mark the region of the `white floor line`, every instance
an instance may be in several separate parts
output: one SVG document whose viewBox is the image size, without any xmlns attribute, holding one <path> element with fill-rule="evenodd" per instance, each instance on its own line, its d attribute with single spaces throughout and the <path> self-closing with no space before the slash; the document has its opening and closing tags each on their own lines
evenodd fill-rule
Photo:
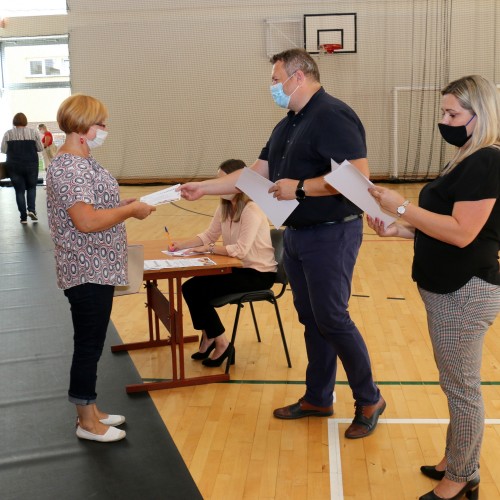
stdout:
<svg viewBox="0 0 500 500">
<path fill-rule="evenodd" d="M 339 424 L 347 424 L 351 423 L 352 419 L 333 418 L 328 420 L 328 435 L 329 451 L 330 473 L 330 480 L 331 500 L 344 500 L 343 492 L 342 473 L 340 447 Z M 379 419 L 378 424 L 410 424 L 414 425 L 421 424 L 447 424 L 450 419 Z M 485 425 L 500 425 L 500 419 L 485 419 Z"/>
<path fill-rule="evenodd" d="M 328 424 L 329 459 L 330 465 L 330 478 L 331 500 L 343 500 L 343 494 L 342 471 L 341 465 L 340 446 L 339 430 L 338 425 L 341 420 L 346 420 L 346 422 L 344 423 L 351 422 L 346 419 L 328 419 Z"/>
</svg>

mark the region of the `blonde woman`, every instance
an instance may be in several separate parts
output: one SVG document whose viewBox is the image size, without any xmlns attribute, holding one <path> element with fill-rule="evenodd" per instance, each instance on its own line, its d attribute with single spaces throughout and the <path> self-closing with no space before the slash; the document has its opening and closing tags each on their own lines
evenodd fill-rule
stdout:
<svg viewBox="0 0 500 500">
<path fill-rule="evenodd" d="M 398 221 L 386 228 L 379 220 L 368 218 L 369 225 L 381 236 L 396 236 L 415 239 L 412 277 L 417 284 L 427 312 L 429 329 L 442 389 L 447 397 L 450 416 L 444 456 L 437 465 L 420 467 L 423 474 L 440 481 L 434 490 L 422 496 L 420 500 L 479 498 L 479 461 L 484 425 L 484 406 L 481 391 L 480 369 L 484 336 L 500 310 L 500 281 L 498 255 L 500 244 L 500 103 L 496 86 L 481 76 L 474 75 L 464 77 L 449 84 L 442 90 L 442 118 L 438 126 L 445 141 L 457 147 L 456 154 L 437 179 L 425 186 L 420 194 L 418 207 L 394 191 L 377 186 L 369 191 L 384 210 L 399 217 Z"/>
<path fill-rule="evenodd" d="M 229 356 L 233 364 L 235 360 L 235 350 L 224 334 L 225 329 L 214 307 L 210 305 L 210 299 L 231 293 L 255 291 L 271 287 L 275 281 L 277 265 L 274 259 L 274 251 L 271 240 L 269 224 L 265 215 L 255 203 L 242 193 L 221 196 L 220 204 L 207 231 L 185 241 L 172 242 L 172 250 L 190 249 L 191 252 L 207 252 L 220 255 L 227 255 L 241 259 L 244 267 L 233 269 L 233 273 L 222 275 L 193 277 L 182 285 L 182 292 L 191 314 L 194 328 L 203 332 L 198 352 L 191 355 L 194 360 L 202 360 L 204 366 L 213 367 L 220 366 Z M 217 174 L 219 178 L 245 167 L 244 161 L 231 159 L 222 163 Z M 222 244 L 216 243 L 222 234 Z"/>
<path fill-rule="evenodd" d="M 53 141 L 53 135 L 48 129 L 45 124 L 39 124 L 38 129 L 41 135 L 41 140 L 43 147 L 43 154 L 45 169 L 47 169 L 50 163 L 54 157 L 57 149 Z"/>
<path fill-rule="evenodd" d="M 78 416 L 76 434 L 78 438 L 95 441 L 110 442 L 123 439 L 126 432 L 115 427 L 125 422 L 125 416 L 107 414 L 96 406 L 96 392 L 97 366 L 102 352 L 112 308 L 114 286 L 127 284 L 127 243 L 124 221 L 129 218 L 145 219 L 155 208 L 134 199 L 120 200 L 118 183 L 110 173 L 98 163 L 91 153 L 91 149 L 103 144 L 106 137 L 108 111 L 102 102 L 90 96 L 76 94 L 66 99 L 59 108 L 57 118 L 60 129 L 66 133 L 66 140 L 49 166 L 47 173 L 47 207 L 50 232 L 55 245 L 55 255 L 58 287 L 62 289 L 70 304 L 74 330 L 74 347 L 68 395 L 69 401 L 75 405 Z"/>
</svg>

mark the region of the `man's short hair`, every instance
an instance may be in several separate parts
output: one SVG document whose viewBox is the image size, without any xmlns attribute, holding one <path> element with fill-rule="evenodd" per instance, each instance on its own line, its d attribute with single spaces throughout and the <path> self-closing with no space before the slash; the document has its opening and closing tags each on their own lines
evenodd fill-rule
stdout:
<svg viewBox="0 0 500 500">
<path fill-rule="evenodd" d="M 311 76 L 315 81 L 320 82 L 320 76 L 318 67 L 316 63 L 309 53 L 303 49 L 293 48 L 295 49 L 289 49 L 274 55 L 270 58 L 270 62 L 274 64 L 279 61 L 283 62 L 288 76 L 291 76 L 295 71 L 300 70 L 307 76 Z"/>
</svg>

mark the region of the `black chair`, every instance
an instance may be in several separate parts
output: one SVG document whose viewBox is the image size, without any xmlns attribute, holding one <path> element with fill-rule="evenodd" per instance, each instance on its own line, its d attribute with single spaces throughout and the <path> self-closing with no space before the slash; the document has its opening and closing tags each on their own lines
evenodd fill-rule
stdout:
<svg viewBox="0 0 500 500">
<path fill-rule="evenodd" d="M 261 342 L 260 334 L 253 305 L 254 302 L 265 301 L 272 303 L 275 307 L 276 315 L 286 356 L 288 367 L 291 368 L 291 363 L 286 340 L 280 314 L 277 301 L 285 292 L 288 281 L 283 263 L 283 230 L 277 229 L 271 229 L 271 238 L 275 253 L 275 259 L 277 263 L 277 271 L 275 284 L 281 284 L 281 290 L 276 295 L 272 289 L 268 289 L 249 292 L 229 294 L 216 298 L 211 301 L 211 305 L 217 308 L 222 307 L 229 304 L 233 304 L 237 306 L 231 341 L 234 346 L 241 309 L 243 308 L 245 303 L 249 302 L 258 341 Z M 225 373 L 229 372 L 231 356 L 229 356 L 226 366 Z"/>
</svg>

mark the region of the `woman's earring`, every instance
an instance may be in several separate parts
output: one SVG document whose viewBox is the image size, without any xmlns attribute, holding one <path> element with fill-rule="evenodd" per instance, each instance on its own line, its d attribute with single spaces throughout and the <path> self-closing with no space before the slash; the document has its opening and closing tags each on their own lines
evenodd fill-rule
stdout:
<svg viewBox="0 0 500 500">
<path fill-rule="evenodd" d="M 83 144 L 84 144 L 84 140 L 83 137 L 80 137 L 80 143 Z"/>
</svg>

